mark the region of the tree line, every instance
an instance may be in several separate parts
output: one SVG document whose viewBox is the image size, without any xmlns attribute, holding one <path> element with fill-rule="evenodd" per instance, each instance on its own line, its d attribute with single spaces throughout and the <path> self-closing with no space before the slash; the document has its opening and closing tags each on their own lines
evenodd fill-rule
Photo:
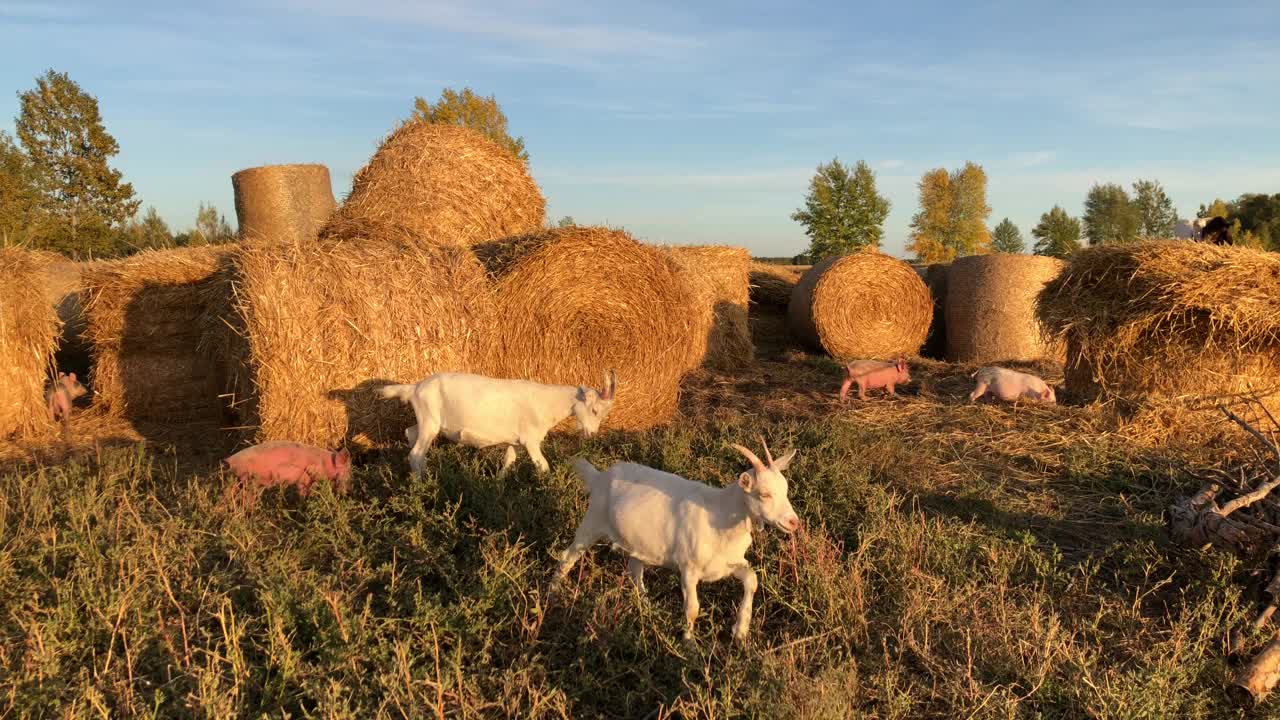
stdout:
<svg viewBox="0 0 1280 720">
<path fill-rule="evenodd" d="M 14 136 L 0 129 L 0 245 L 16 245 L 58 252 L 75 257 L 123 256 L 143 249 L 211 244 L 230 241 L 234 234 L 227 220 L 214 206 L 200 202 L 194 227 L 174 234 L 152 206 L 140 215 L 141 199 L 109 161 L 120 152 L 119 143 L 106 129 L 96 100 L 65 73 L 50 70 L 36 79 L 36 87 L 18 93 L 19 110 L 14 122 Z"/>
<path fill-rule="evenodd" d="M 230 242 L 235 233 L 216 207 L 200 202 L 194 227 L 174 234 L 152 206 L 142 213 L 133 188 L 109 162 L 121 148 L 105 128 L 96 99 L 64 73 L 48 70 L 30 90 L 19 92 L 19 111 L 15 119 L 15 137 L 0 129 L 0 245 L 21 245 L 80 257 L 130 254 L 142 249 Z M 988 228 L 987 176 L 982 166 L 968 161 L 962 168 L 931 168 L 919 180 L 919 210 L 912 216 L 908 249 L 920 263 L 949 262 L 957 257 L 991 252 L 1022 253 L 1028 250 L 1020 229 L 1007 218 Z M 1130 191 L 1117 184 L 1096 184 L 1089 190 L 1079 219 L 1055 204 L 1031 231 L 1033 253 L 1065 258 L 1086 243 L 1093 245 L 1130 243 L 1145 238 L 1172 238 L 1179 217 L 1163 187 L 1157 180 L 1137 180 Z M 803 205 L 790 216 L 803 225 L 811 244 L 795 261 L 806 262 L 880 245 L 891 202 L 877 191 L 874 173 L 864 160 L 848 167 L 837 158 L 818 166 Z M 524 139 L 509 135 L 507 118 L 494 97 L 445 88 L 435 104 L 417 96 L 406 122 L 449 124 L 473 128 L 527 163 Z M 1196 217 L 1224 217 L 1237 244 L 1280 251 L 1280 195 L 1247 193 L 1230 202 L 1219 199 L 1200 206 Z M 573 225 L 574 220 L 566 215 L 556 225 Z"/>
<path fill-rule="evenodd" d="M 993 209 L 987 203 L 987 177 L 982 166 L 970 161 L 958 169 L 935 168 L 924 173 L 918 184 L 919 208 L 912 218 L 907 249 L 918 263 L 950 262 L 957 257 L 995 252 L 1026 253 L 1027 246 L 1018 227 L 1006 217 L 990 230 L 987 223 Z M 1085 245 L 1127 244 L 1145 239 L 1173 238 L 1180 219 L 1169 197 L 1158 180 L 1135 180 L 1131 192 L 1115 183 L 1095 184 L 1086 195 L 1081 216 L 1076 219 L 1058 204 L 1043 214 L 1031 232 L 1033 254 L 1065 258 Z M 880 245 L 891 202 L 877 191 L 874 172 L 863 160 L 850 167 L 836 159 L 818 166 L 803 205 L 790 216 L 802 225 L 811 242 L 807 251 L 793 259 L 805 263 Z M 1236 244 L 1280 252 L 1280 193 L 1272 195 L 1247 193 L 1231 203 L 1218 200 L 1199 207 L 1197 218 L 1223 217 L 1230 225 Z"/>
<path fill-rule="evenodd" d="M 120 150 L 118 142 L 106 129 L 96 99 L 66 74 L 51 69 L 36 79 L 35 88 L 18 93 L 19 107 L 13 136 L 0 129 L 0 245 L 15 245 L 58 252 L 77 258 L 129 255 L 144 249 L 193 246 L 229 242 L 236 235 L 226 218 L 211 204 L 199 202 L 194 227 L 174 234 L 153 206 L 140 213 L 142 203 L 131 186 L 109 162 Z M 492 96 L 484 97 L 465 87 L 461 92 L 446 88 L 434 104 L 418 96 L 406 121 L 461 125 L 475 129 L 527 162 L 523 138 L 514 138 L 507 131 L 507 119 Z"/>
</svg>

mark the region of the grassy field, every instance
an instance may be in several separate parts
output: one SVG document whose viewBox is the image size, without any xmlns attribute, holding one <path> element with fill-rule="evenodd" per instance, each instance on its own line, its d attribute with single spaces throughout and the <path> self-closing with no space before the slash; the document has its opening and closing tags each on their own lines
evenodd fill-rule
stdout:
<svg viewBox="0 0 1280 720">
<path fill-rule="evenodd" d="M 351 495 L 336 498 L 326 489 L 306 500 L 269 490 L 255 509 L 222 502 L 226 479 L 170 453 L 123 445 L 52 467 L 10 466 L 0 474 L 0 717 L 438 717 L 605 718 L 1242 717 L 1224 691 L 1234 668 L 1222 641 L 1252 613 L 1235 559 L 1176 548 L 1165 539 L 1160 512 L 1176 495 L 1196 489 L 1182 466 L 1220 462 L 1221 447 L 1146 446 L 1114 433 L 1088 409 L 967 406 L 965 368 L 925 363 L 902 398 L 838 407 L 829 398 L 840 377 L 832 361 L 791 353 L 732 378 L 702 376 L 691 380 L 678 424 L 648 432 L 553 438 L 545 448 L 553 472 L 539 478 L 524 458 L 510 476 L 497 476 L 499 454 L 437 444 L 422 480 L 410 480 L 402 447 L 361 457 Z M 762 432 L 776 452 L 800 448 L 790 471 L 793 504 L 808 528 L 794 539 L 759 529 L 749 556 L 761 577 L 749 646 L 735 646 L 728 637 L 741 587 L 733 580 L 703 585 L 695 643 L 681 642 L 681 592 L 674 571 L 650 571 L 647 598 L 632 592 L 623 557 L 602 544 L 584 558 L 559 596 L 545 587 L 587 501 L 567 461 L 580 453 L 600 466 L 627 458 L 718 485 L 745 468 L 727 442 L 756 443 Z M 1254 634 L 1244 656 L 1266 641 Z M 1257 714 L 1280 712 L 1271 700 Z"/>
</svg>

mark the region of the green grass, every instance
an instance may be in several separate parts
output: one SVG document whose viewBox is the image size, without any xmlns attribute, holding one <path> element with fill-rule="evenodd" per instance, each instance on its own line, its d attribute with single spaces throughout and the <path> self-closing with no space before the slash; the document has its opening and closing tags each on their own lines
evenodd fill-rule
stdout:
<svg viewBox="0 0 1280 720">
<path fill-rule="evenodd" d="M 855 411 L 763 421 L 747 413 L 643 433 L 553 439 L 545 447 L 553 473 L 538 478 L 525 460 L 511 476 L 497 477 L 498 455 L 442 444 L 431 451 L 425 478 L 410 480 L 401 450 L 364 458 L 346 498 L 322 490 L 307 501 L 269 490 L 255 509 L 222 505 L 223 477 L 189 473 L 172 457 L 125 446 L 82 462 L 0 475 L 0 717 L 750 717 L 771 718 L 1070 717 L 1159 718 L 1241 717 L 1224 693 L 1232 672 L 1221 642 L 1251 611 L 1233 577 L 1241 568 L 1230 557 L 1177 550 L 1164 537 L 1159 513 L 1183 483 L 1167 464 L 1104 434 L 1048 453 L 983 441 L 990 428 L 1040 423 L 1044 417 L 1004 408 L 954 408 L 972 436 L 886 427 L 878 414 Z M 587 501 L 566 461 L 579 452 L 601 465 L 627 458 L 718 485 L 742 470 L 741 458 L 724 443 L 753 440 L 764 428 L 774 449 L 800 448 L 790 472 L 793 502 L 808 530 L 793 541 L 771 530 L 759 530 L 749 556 L 761 577 L 749 646 L 736 647 L 728 637 L 741 587 L 732 580 L 702 585 L 696 643 L 681 643 L 682 608 L 675 572 L 650 570 L 647 599 L 631 591 L 622 557 L 602 544 L 586 556 L 557 597 L 545 592 L 557 553 L 569 540 Z M 905 413 L 925 401 L 896 400 Z"/>
</svg>

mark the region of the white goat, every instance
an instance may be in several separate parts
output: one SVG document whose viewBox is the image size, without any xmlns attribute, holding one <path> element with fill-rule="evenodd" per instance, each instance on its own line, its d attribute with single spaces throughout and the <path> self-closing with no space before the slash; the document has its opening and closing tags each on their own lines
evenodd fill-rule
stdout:
<svg viewBox="0 0 1280 720">
<path fill-rule="evenodd" d="M 415 474 L 420 474 L 425 453 L 440 432 L 454 442 L 478 448 L 506 445 L 502 470 L 509 468 L 517 458 L 516 445 L 522 445 L 540 472 L 548 472 L 549 466 L 540 449 L 541 442 L 555 425 L 572 415 L 585 436 L 595 433 L 613 405 L 616 388 L 616 376 L 611 369 L 606 375 L 604 388 L 600 391 L 584 386 L 547 385 L 523 380 L 499 379 L 460 373 L 442 373 L 429 376 L 416 384 L 388 385 L 379 389 L 382 397 L 399 399 L 412 405 L 418 425 L 406 429 L 405 433 L 411 445 L 409 460 Z"/>
<path fill-rule="evenodd" d="M 752 469 L 741 474 L 733 485 L 717 488 L 634 463 L 617 463 L 602 473 L 585 459 L 575 459 L 574 466 L 590 495 L 588 508 L 570 547 L 563 553 L 554 583 L 558 584 L 590 545 L 605 537 L 629 556 L 628 571 L 639 592 L 644 593 L 643 574 L 646 565 L 669 567 L 680 571 L 685 608 L 685 639 L 691 639 L 694 622 L 699 612 L 697 585 L 700 581 L 716 581 L 733 574 L 744 585 L 733 633 L 735 640 L 746 639 L 758 578 L 744 556 L 752 541 L 752 519 L 769 523 L 789 534 L 801 525 L 788 500 L 788 479 L 782 474 L 795 455 L 794 449 L 775 461 L 765 445 L 768 466 L 744 446 L 733 445 L 752 464 Z"/>
</svg>

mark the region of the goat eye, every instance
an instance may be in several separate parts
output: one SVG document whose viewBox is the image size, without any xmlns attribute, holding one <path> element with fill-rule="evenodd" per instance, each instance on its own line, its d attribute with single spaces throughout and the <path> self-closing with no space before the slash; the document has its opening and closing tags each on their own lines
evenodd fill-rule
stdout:
<svg viewBox="0 0 1280 720">
<path fill-rule="evenodd" d="M 759 496 L 762 501 L 767 501 L 771 499 L 771 494 L 763 493 L 762 492 Z"/>
</svg>

